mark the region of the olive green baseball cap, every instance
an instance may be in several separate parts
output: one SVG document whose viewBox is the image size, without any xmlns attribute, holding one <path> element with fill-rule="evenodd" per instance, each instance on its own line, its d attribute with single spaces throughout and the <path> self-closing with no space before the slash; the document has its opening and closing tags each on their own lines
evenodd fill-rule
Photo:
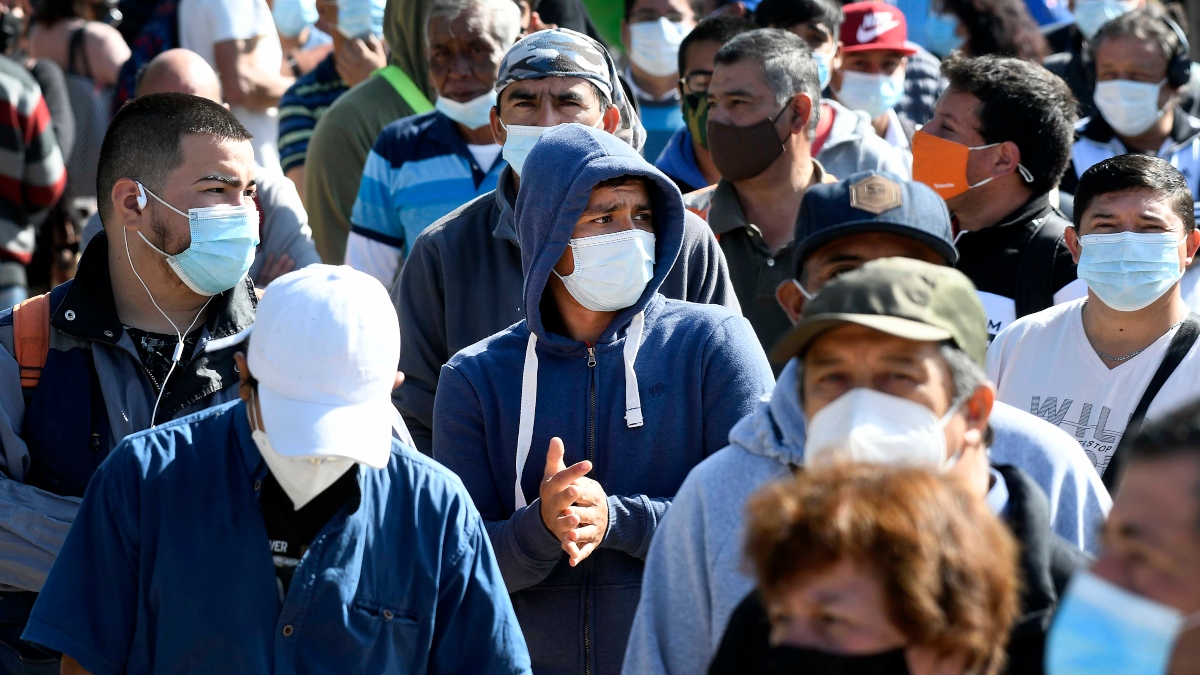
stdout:
<svg viewBox="0 0 1200 675">
<path fill-rule="evenodd" d="M 935 342 L 950 341 L 981 366 L 985 365 L 988 340 L 986 316 L 973 283 L 957 269 L 899 257 L 875 260 L 830 281 L 804 307 L 799 324 L 781 339 L 772 352 L 772 360 L 781 364 L 798 355 L 802 355 L 816 338 L 829 330 L 848 323 L 859 325 L 910 340 Z"/>
</svg>

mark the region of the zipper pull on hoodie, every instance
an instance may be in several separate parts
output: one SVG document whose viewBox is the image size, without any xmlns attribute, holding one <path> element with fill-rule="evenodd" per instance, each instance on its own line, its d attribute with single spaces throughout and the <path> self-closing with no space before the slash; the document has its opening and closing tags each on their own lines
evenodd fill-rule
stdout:
<svg viewBox="0 0 1200 675">
<path fill-rule="evenodd" d="M 588 346 L 588 359 L 587 364 L 589 368 L 596 366 L 595 350 L 594 346 Z"/>
</svg>

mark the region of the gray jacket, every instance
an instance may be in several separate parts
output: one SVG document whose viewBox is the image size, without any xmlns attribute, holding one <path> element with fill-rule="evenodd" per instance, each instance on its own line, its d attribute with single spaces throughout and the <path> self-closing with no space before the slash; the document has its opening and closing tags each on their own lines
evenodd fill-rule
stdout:
<svg viewBox="0 0 1200 675">
<path fill-rule="evenodd" d="M 415 240 L 391 294 L 399 316 L 402 344 L 399 368 L 406 380 L 392 396 L 420 451 L 431 453 L 434 398 L 441 367 L 457 352 L 524 319 L 522 304 L 523 279 L 520 250 L 513 209 L 515 202 L 507 167 L 499 178 L 497 190 L 474 199 L 431 225 Z M 683 249 L 659 292 L 668 298 L 723 305 L 740 313 L 724 257 L 709 227 L 692 213 L 686 213 Z"/>
<path fill-rule="evenodd" d="M 781 374 L 771 397 L 730 431 L 730 445 L 705 459 L 690 472 L 656 531 L 645 566 L 641 597 L 627 647 L 623 673 L 649 675 L 704 673 L 718 646 L 730 615 L 755 584 L 744 564 L 743 534 L 746 502 L 762 485 L 791 475 L 794 467 L 802 465 L 805 430 L 798 388 L 797 360 L 793 359 Z M 988 453 L 992 463 L 1017 466 L 1047 494 L 1053 531 L 1078 548 L 1092 552 L 1098 544 L 1098 530 L 1112 505 L 1111 499 L 1078 443 L 1062 430 L 1027 413 L 997 402 L 988 421 L 995 435 Z"/>
<path fill-rule="evenodd" d="M 850 110 L 833 99 L 822 99 L 821 103 L 831 107 L 836 115 L 829 136 L 815 157 L 830 175 L 841 178 L 863 171 L 872 170 L 890 172 L 909 179 L 910 173 L 902 153 L 876 134 L 866 113 Z"/>
</svg>

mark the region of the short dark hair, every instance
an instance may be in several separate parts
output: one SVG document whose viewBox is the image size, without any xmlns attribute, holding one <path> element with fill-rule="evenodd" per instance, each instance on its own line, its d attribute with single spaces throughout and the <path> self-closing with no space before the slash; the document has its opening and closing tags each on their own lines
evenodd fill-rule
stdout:
<svg viewBox="0 0 1200 675">
<path fill-rule="evenodd" d="M 754 12 L 754 20 L 760 26 L 787 29 L 802 23 L 815 23 L 824 26 L 831 31 L 834 41 L 838 40 L 840 28 L 844 20 L 844 13 L 840 4 L 832 0 L 762 0 Z"/>
<path fill-rule="evenodd" d="M 1104 24 L 1089 43 L 1093 59 L 1101 44 L 1107 40 L 1122 37 L 1130 37 L 1153 43 L 1158 49 L 1161 55 L 1169 64 L 1172 58 L 1181 52 L 1181 43 L 1177 34 L 1166 22 L 1166 17 L 1160 12 L 1144 9 L 1127 13 L 1113 19 Z"/>
<path fill-rule="evenodd" d="M 1057 186 L 1070 161 L 1077 107 L 1076 100 L 1065 82 L 1039 65 L 1008 57 L 985 56 L 972 58 L 956 55 L 942 62 L 942 72 L 949 82 L 950 89 L 970 94 L 979 99 L 979 132 L 986 144 L 1010 141 L 1016 144 L 1020 152 L 1021 164 L 1033 178 L 1029 186 L 1035 194 L 1047 193 Z"/>
<path fill-rule="evenodd" d="M 159 190 L 169 174 L 183 163 L 182 138 L 188 134 L 206 134 L 223 140 L 248 141 L 253 137 L 228 110 L 209 99 L 182 93 L 156 93 L 135 98 L 123 106 L 113 119 L 104 138 L 99 157 L 97 181 L 98 208 L 102 221 L 110 217 L 112 212 L 111 195 L 114 184 L 122 178 L 133 178 L 152 190 Z"/>
<path fill-rule="evenodd" d="M 1200 401 L 1195 401 L 1162 418 L 1148 423 L 1122 440 L 1122 446 L 1127 452 L 1128 464 L 1144 461 L 1182 457 L 1188 457 L 1200 464 Z M 1193 486 L 1193 497 L 1200 502 L 1200 484 Z M 1196 524 L 1200 528 L 1200 520 Z"/>
<path fill-rule="evenodd" d="M 76 18 L 91 20 L 94 16 L 94 12 L 90 3 L 86 0 L 36 0 L 33 4 L 35 8 L 34 17 L 36 22 L 48 28 L 61 21 Z"/>
<path fill-rule="evenodd" d="M 739 34 L 753 30 L 757 27 L 754 23 L 742 17 L 732 16 L 720 16 L 701 20 L 695 28 L 684 37 L 680 45 L 678 56 L 678 72 L 681 77 L 685 76 L 688 49 L 694 44 L 707 41 L 716 42 L 723 45 Z"/>
<path fill-rule="evenodd" d="M 1076 229 L 1080 227 L 1084 213 L 1099 195 L 1147 190 L 1169 201 L 1173 210 L 1182 220 L 1186 233 L 1195 229 L 1194 198 L 1184 175 L 1168 162 L 1160 158 L 1141 154 L 1131 153 L 1113 157 L 1097 163 L 1087 169 L 1080 178 L 1074 199 L 1073 222 Z"/>
<path fill-rule="evenodd" d="M 717 65 L 731 65 L 746 59 L 751 59 L 758 63 L 778 105 L 783 106 L 794 96 L 801 93 L 808 94 L 813 104 L 808 125 L 810 133 L 815 130 L 819 119 L 821 91 L 816 63 L 806 42 L 791 32 L 775 28 L 761 28 L 735 36 L 717 52 L 714 60 Z"/>
</svg>

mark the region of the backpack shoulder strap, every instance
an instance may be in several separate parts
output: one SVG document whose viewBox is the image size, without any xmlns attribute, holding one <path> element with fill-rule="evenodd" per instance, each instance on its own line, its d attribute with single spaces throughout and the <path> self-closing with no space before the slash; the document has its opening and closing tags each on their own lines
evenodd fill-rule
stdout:
<svg viewBox="0 0 1200 675">
<path fill-rule="evenodd" d="M 37 387 L 42 370 L 48 358 L 50 333 L 51 303 L 50 293 L 29 298 L 12 309 L 14 354 L 19 368 L 22 389 L 31 390 Z"/>
<path fill-rule="evenodd" d="M 1017 318 L 1043 310 L 1053 305 L 1054 290 L 1053 285 L 1055 261 L 1058 244 L 1063 238 L 1068 222 L 1052 209 L 1042 220 L 1022 253 L 1018 268 L 1018 283 L 1016 291 L 1015 308 Z"/>
<path fill-rule="evenodd" d="M 375 72 L 388 81 L 391 85 L 412 110 L 416 114 L 421 114 L 432 111 L 434 107 L 429 101 L 427 97 L 401 68 L 395 64 L 391 64 Z"/>
<path fill-rule="evenodd" d="M 1115 498 L 1124 469 L 1128 449 L 1127 445 L 1138 432 L 1144 421 L 1149 408 L 1159 392 L 1196 343 L 1200 333 L 1200 316 L 1193 312 L 1180 325 L 1168 346 L 1168 350 L 1134 410 L 1122 436 L 1102 476 L 1102 481 L 1111 495 Z"/>
</svg>

